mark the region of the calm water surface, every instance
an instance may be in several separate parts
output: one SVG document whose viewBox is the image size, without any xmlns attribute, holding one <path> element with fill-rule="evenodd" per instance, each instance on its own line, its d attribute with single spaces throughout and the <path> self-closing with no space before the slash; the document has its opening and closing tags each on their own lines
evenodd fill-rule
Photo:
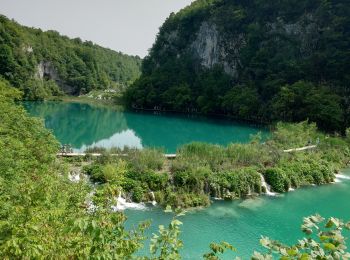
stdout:
<svg viewBox="0 0 350 260">
<path fill-rule="evenodd" d="M 289 244 L 296 243 L 298 239 L 302 238 L 303 234 L 300 230 L 303 217 L 318 213 L 325 217 L 334 216 L 346 220 L 350 220 L 350 180 L 342 180 L 342 182 L 318 187 L 307 187 L 289 193 L 274 197 L 263 196 L 258 198 L 241 201 L 227 202 L 222 201 L 216 202 L 210 207 L 206 209 L 191 212 L 180 218 L 183 223 L 181 237 L 185 245 L 182 251 L 184 259 L 200 259 L 203 254 L 208 251 L 208 245 L 212 242 L 228 241 L 238 249 L 237 254 L 226 255 L 224 259 L 235 259 L 231 256 L 239 256 L 245 259 L 249 259 L 254 250 L 258 251 L 262 251 L 259 242 L 261 235 L 276 239 Z M 127 225 L 132 227 L 136 223 L 146 219 L 151 219 L 153 224 L 148 234 L 156 231 L 159 224 L 167 225 L 172 217 L 164 213 L 158 208 L 150 208 L 149 210 L 141 211 L 127 210 L 126 213 L 128 217 Z M 347 170 L 343 173 L 350 177 L 350 170 Z M 350 238 L 347 231 L 346 236 Z"/>
<path fill-rule="evenodd" d="M 71 144 L 76 151 L 83 151 L 88 147 L 98 146 L 107 148 L 116 147 L 122 147 L 126 146 L 139 148 L 148 147 L 163 147 L 167 153 L 171 153 L 175 152 L 177 147 L 183 144 L 195 141 L 207 142 L 224 145 L 233 142 L 247 142 L 252 134 L 257 134 L 260 130 L 265 136 L 268 132 L 265 129 L 226 120 L 210 119 L 197 116 L 175 115 L 168 114 L 164 115 L 156 115 L 152 113 L 138 112 L 122 112 L 112 108 L 100 107 L 92 106 L 88 104 L 61 102 L 27 102 L 23 104 L 31 115 L 40 117 L 44 119 L 46 127 L 53 130 L 53 133 L 62 144 Z"/>
</svg>

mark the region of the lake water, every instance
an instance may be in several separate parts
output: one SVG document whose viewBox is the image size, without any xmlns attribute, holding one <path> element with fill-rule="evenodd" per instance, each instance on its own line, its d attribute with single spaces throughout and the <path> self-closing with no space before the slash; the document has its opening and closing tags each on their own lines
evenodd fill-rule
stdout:
<svg viewBox="0 0 350 260">
<path fill-rule="evenodd" d="M 339 182 L 319 187 L 306 187 L 293 192 L 274 197 L 262 196 L 258 198 L 241 201 L 228 202 L 220 201 L 214 202 L 212 206 L 206 209 L 189 212 L 179 219 L 183 222 L 181 237 L 185 245 L 182 251 L 183 259 L 200 259 L 203 254 L 208 251 L 208 245 L 212 242 L 226 241 L 232 243 L 238 250 L 237 255 L 249 259 L 254 250 L 260 250 L 259 241 L 261 235 L 280 240 L 285 243 L 296 243 L 303 235 L 300 229 L 303 217 L 313 214 L 318 213 L 326 217 L 333 216 L 350 221 L 350 177 Z M 32 115 L 42 117 L 45 121 L 46 127 L 52 129 L 54 134 L 62 144 L 71 144 L 76 150 L 81 151 L 91 146 L 115 147 L 130 146 L 141 148 L 146 147 L 164 147 L 166 152 L 173 153 L 179 145 L 193 141 L 201 141 L 226 145 L 231 142 L 248 142 L 251 134 L 255 134 L 263 129 L 229 121 L 177 115 L 156 115 L 149 113 L 137 113 L 123 112 L 110 108 L 95 107 L 86 104 L 72 103 L 47 102 L 37 103 L 30 102 L 23 104 Z M 148 207 L 146 211 L 125 210 L 128 219 L 126 224 L 128 228 L 148 218 L 152 220 L 152 225 L 148 232 L 148 236 L 156 231 L 160 224 L 167 225 L 172 216 L 164 213 L 159 207 Z M 350 176 L 350 171 L 346 170 L 343 174 Z M 223 259 L 234 259 L 227 255 Z M 266 131 L 262 132 L 267 135 Z"/>
<path fill-rule="evenodd" d="M 224 259 L 235 259 L 231 256 L 238 256 L 248 260 L 254 251 L 264 251 L 259 244 L 261 235 L 276 239 L 288 244 L 294 244 L 305 235 L 300 230 L 303 217 L 318 213 L 325 217 L 333 216 L 349 221 L 350 217 L 350 170 L 343 172 L 349 179 L 343 179 L 338 183 L 315 187 L 307 187 L 275 197 L 262 196 L 254 199 L 230 202 L 221 201 L 215 202 L 207 209 L 190 212 L 180 219 L 183 223 L 181 237 L 184 243 L 182 254 L 185 259 L 200 259 L 203 254 L 208 251 L 210 242 L 228 241 L 237 249 L 237 254 L 225 255 Z M 159 224 L 167 225 L 171 219 L 171 215 L 163 213 L 161 209 L 155 207 L 144 211 L 126 210 L 128 218 L 127 223 L 129 227 L 145 219 L 151 219 L 153 223 L 148 233 L 156 232 Z M 349 232 L 345 232 L 346 236 L 350 238 Z"/>
<path fill-rule="evenodd" d="M 174 153 L 179 146 L 183 144 L 195 141 L 207 142 L 217 144 L 225 145 L 232 142 L 248 142 L 252 134 L 257 134 L 260 130 L 265 136 L 268 132 L 264 129 L 245 124 L 241 124 L 227 120 L 211 119 L 203 117 L 190 115 L 158 114 L 142 112 L 124 112 L 108 107 L 98 107 L 80 103 L 56 102 L 27 102 L 23 105 L 31 115 L 40 117 L 44 119 L 46 127 L 52 130 L 57 139 L 63 144 L 71 144 L 75 151 L 83 151 L 87 148 L 96 146 L 108 148 L 115 147 L 122 147 L 126 146 L 139 148 L 148 147 L 163 147 L 166 153 Z"/>
</svg>

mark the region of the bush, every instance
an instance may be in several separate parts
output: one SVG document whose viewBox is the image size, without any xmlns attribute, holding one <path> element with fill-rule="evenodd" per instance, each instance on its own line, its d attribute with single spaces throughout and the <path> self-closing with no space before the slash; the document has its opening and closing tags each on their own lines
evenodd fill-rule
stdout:
<svg viewBox="0 0 350 260">
<path fill-rule="evenodd" d="M 132 199 L 133 201 L 138 203 L 142 201 L 143 200 L 144 192 L 144 191 L 140 185 L 137 185 L 133 187 L 132 192 Z"/>
<path fill-rule="evenodd" d="M 161 170 L 164 164 L 165 158 L 163 154 L 163 151 L 158 149 L 145 149 L 141 150 L 134 150 L 129 152 L 128 155 L 128 159 L 130 166 L 131 167 L 136 171 L 144 172 L 148 170 Z"/>
<path fill-rule="evenodd" d="M 105 183 L 106 181 L 105 177 L 103 173 L 103 166 L 99 164 L 91 164 L 93 165 L 84 166 L 83 170 L 90 178 L 93 182 L 96 182 Z"/>
<path fill-rule="evenodd" d="M 275 192 L 282 193 L 288 191 L 288 190 L 290 186 L 290 182 L 288 178 L 286 176 L 283 170 L 278 168 L 269 168 L 271 169 L 267 169 L 264 173 L 264 176 L 266 181 L 271 187 Z"/>
</svg>

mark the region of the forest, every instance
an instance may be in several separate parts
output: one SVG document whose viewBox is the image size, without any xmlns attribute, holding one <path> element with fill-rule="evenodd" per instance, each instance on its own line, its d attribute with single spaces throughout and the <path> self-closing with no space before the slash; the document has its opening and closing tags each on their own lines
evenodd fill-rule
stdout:
<svg viewBox="0 0 350 260">
<path fill-rule="evenodd" d="M 343 133 L 349 124 L 350 29 L 350 2 L 343 0 L 262 1 L 258 0 L 199 0 L 175 14 L 171 14 L 161 28 L 154 44 L 148 55 L 142 62 L 142 76 L 128 89 L 125 97 L 130 107 L 141 109 L 154 109 L 211 114 L 221 114 L 244 120 L 267 123 L 282 121 L 298 122 L 307 119 L 317 123 L 318 127 L 327 131 L 337 131 Z"/>
<path fill-rule="evenodd" d="M 55 31 L 50 31 L 44 32 L 40 29 L 31 28 L 20 25 L 16 22 L 0 14 L 0 76 L 7 80 L 14 86 L 23 91 L 25 99 L 30 100 L 41 100 L 46 99 L 52 96 L 59 96 L 64 94 L 75 95 L 85 94 L 93 90 L 115 89 L 121 91 L 131 83 L 139 76 L 141 60 L 138 56 L 131 56 L 105 48 L 99 46 L 89 41 L 83 41 L 78 38 L 72 39 L 61 35 Z"/>
</svg>

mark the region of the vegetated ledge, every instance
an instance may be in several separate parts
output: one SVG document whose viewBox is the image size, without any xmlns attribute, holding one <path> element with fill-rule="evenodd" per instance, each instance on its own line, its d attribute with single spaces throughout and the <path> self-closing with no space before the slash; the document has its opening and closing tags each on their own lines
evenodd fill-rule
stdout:
<svg viewBox="0 0 350 260">
<path fill-rule="evenodd" d="M 350 136 L 344 137 L 330 136 L 318 131 L 315 125 L 307 122 L 303 122 L 296 124 L 278 123 L 270 138 L 263 144 L 259 135 L 252 137 L 251 143 L 243 144 L 231 144 L 226 147 L 202 143 L 193 143 L 182 146 L 177 152 L 176 158 L 172 160 L 166 160 L 161 150 L 151 149 L 138 150 L 132 149 L 121 150 L 113 149 L 106 151 L 102 148 L 94 149 L 94 152 L 102 152 L 102 156 L 81 158 L 66 158 L 72 161 L 88 160 L 91 162 L 83 167 L 83 172 L 89 176 L 92 181 L 99 184 L 95 196 L 103 196 L 104 192 L 114 190 L 116 194 L 122 188 L 123 197 L 134 202 L 145 202 L 154 201 L 163 206 L 170 205 L 174 207 L 188 208 L 209 206 L 212 198 L 231 200 L 272 192 L 281 193 L 306 185 L 320 185 L 334 182 L 336 174 L 349 163 L 350 155 Z M 317 148 L 292 152 L 284 152 L 287 148 L 296 147 L 301 147 L 318 142 Z M 109 156 L 114 153 L 124 153 L 123 157 Z"/>
</svg>

